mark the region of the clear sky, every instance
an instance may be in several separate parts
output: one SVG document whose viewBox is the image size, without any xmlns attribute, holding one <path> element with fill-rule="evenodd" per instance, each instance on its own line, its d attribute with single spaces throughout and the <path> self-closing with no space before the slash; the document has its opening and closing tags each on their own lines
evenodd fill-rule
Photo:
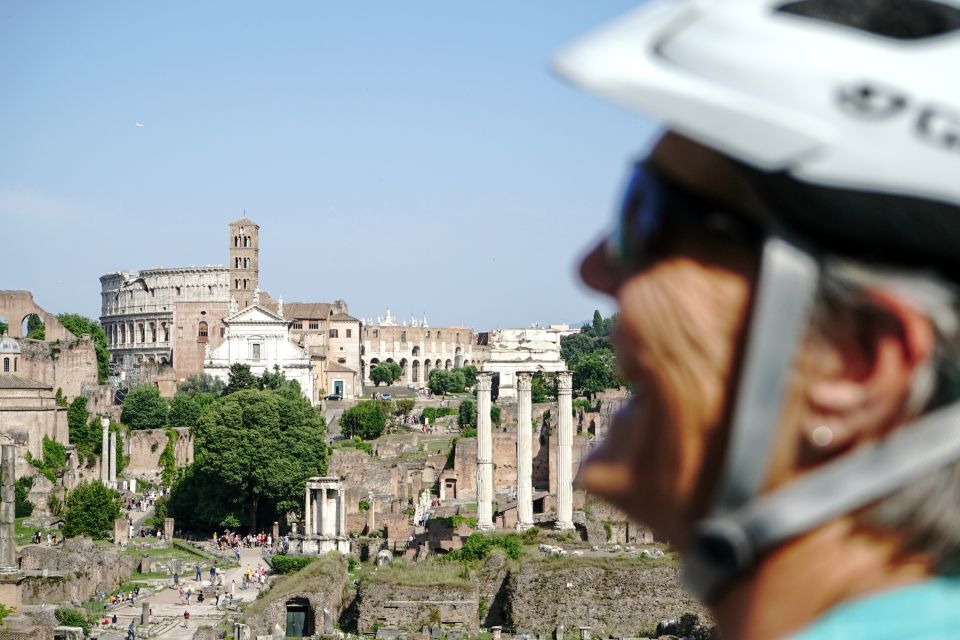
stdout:
<svg viewBox="0 0 960 640">
<path fill-rule="evenodd" d="M 261 287 L 286 301 L 347 301 L 354 316 L 372 318 L 390 308 L 402 319 L 426 313 L 432 326 L 459 324 L 481 329 L 589 319 L 601 300 L 586 293 L 573 274 L 578 253 L 608 225 L 628 161 L 650 141 L 655 124 L 565 85 L 548 72 L 549 57 L 566 43 L 636 5 L 623 0 L 233 2 L 7 2 L 0 4 L 0 289 L 28 289 L 46 310 L 100 316 L 99 276 L 112 271 L 227 263 L 227 222 L 246 215 L 261 224 Z"/>
</svg>

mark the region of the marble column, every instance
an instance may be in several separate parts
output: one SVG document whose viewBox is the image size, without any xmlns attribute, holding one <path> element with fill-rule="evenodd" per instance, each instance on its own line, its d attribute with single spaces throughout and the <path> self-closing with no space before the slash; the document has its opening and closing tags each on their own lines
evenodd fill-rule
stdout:
<svg viewBox="0 0 960 640">
<path fill-rule="evenodd" d="M 519 372 L 516 376 L 517 406 L 517 443 L 516 447 L 517 455 L 517 530 L 526 530 L 533 526 L 532 471 L 532 400 L 531 384 L 532 376 L 530 372 Z"/>
<path fill-rule="evenodd" d="M 102 445 L 101 456 L 100 477 L 101 481 L 105 486 L 109 481 L 109 429 L 109 418 L 105 417 L 101 417 L 102 435 Z"/>
<path fill-rule="evenodd" d="M 347 536 L 346 520 L 345 497 L 343 488 L 338 489 L 337 502 L 337 507 L 338 523 L 336 535 L 339 536 Z"/>
<path fill-rule="evenodd" d="M 324 489 L 320 489 L 314 488 L 312 495 L 313 499 L 313 518 L 311 522 L 312 531 L 314 535 L 323 535 L 323 519 L 325 515 L 324 511 L 325 507 L 324 493 Z"/>
<path fill-rule="evenodd" d="M 313 534 L 312 527 L 312 500 L 311 489 L 308 482 L 305 490 L 305 494 L 304 517 L 303 516 L 304 528 L 303 535 L 306 537 Z"/>
<path fill-rule="evenodd" d="M 492 396 L 492 374 L 488 372 L 478 372 L 477 377 L 477 403 L 478 417 L 477 490 L 478 501 L 477 514 L 477 529 L 489 531 L 494 529 L 492 505 L 493 495 L 492 431 L 492 425 L 490 415 Z"/>
<path fill-rule="evenodd" d="M 0 448 L 0 573 L 13 573 L 18 571 L 16 552 L 15 525 L 15 492 L 16 444 L 3 444 Z"/>
<path fill-rule="evenodd" d="M 111 432 L 109 435 L 109 482 L 116 483 L 117 468 L 116 451 L 116 432 Z"/>
<path fill-rule="evenodd" d="M 573 529 L 572 514 L 572 497 L 573 493 L 572 460 L 573 419 L 572 410 L 572 372 L 565 371 L 557 374 L 558 388 L 558 440 L 557 463 L 557 519 L 555 525 L 556 529 L 560 530 Z"/>
</svg>

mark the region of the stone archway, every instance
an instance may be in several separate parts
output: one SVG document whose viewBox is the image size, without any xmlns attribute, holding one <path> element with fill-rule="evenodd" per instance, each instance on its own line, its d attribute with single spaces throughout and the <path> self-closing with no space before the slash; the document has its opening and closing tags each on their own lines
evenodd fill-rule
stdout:
<svg viewBox="0 0 960 640">
<path fill-rule="evenodd" d="M 411 380 L 413 383 L 417 383 L 421 380 L 419 378 L 420 368 L 420 364 L 418 360 L 413 360 L 411 367 Z"/>
<path fill-rule="evenodd" d="M 25 337 L 23 320 L 35 313 L 44 324 L 45 341 L 66 340 L 73 339 L 74 335 L 64 327 L 55 316 L 45 311 L 34 302 L 32 294 L 28 291 L 22 291 L 2 290 L 0 294 L 0 316 L 5 318 L 8 325 L 8 334 L 12 337 Z"/>
</svg>

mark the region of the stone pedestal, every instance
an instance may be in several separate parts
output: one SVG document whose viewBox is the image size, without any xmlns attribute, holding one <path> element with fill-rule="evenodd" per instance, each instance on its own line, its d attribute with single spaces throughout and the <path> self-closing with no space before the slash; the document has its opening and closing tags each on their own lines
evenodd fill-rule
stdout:
<svg viewBox="0 0 960 640">
<path fill-rule="evenodd" d="M 572 374 L 568 372 L 560 372 L 557 377 L 558 385 L 558 441 L 557 464 L 557 512 L 556 529 L 561 530 L 567 530 L 575 528 L 572 521 L 573 484 L 572 469 L 572 449 L 573 427 L 572 404 Z"/>
<path fill-rule="evenodd" d="M 234 635 L 233 633 L 234 640 L 251 640 L 251 633 L 250 628 L 248 625 L 240 623 L 234 623 Z"/>
<path fill-rule="evenodd" d="M 115 544 L 123 544 L 129 540 L 129 525 L 126 517 L 116 518 L 114 525 L 113 539 Z"/>
<path fill-rule="evenodd" d="M 477 493 L 478 497 L 477 518 L 477 526 L 480 530 L 489 531 L 494 529 L 492 504 L 493 498 L 492 426 L 490 412 L 492 400 L 492 374 L 480 371 L 477 375 L 477 402 L 478 420 L 477 435 L 478 439 L 477 460 Z"/>
<path fill-rule="evenodd" d="M 140 624 L 141 626 L 145 626 L 149 624 L 150 620 L 150 603 L 145 601 L 141 603 Z"/>
<path fill-rule="evenodd" d="M 517 407 L 517 498 L 518 520 L 515 528 L 520 531 L 528 529 L 533 526 L 532 476 L 532 395 L 531 387 L 532 375 L 527 372 L 521 372 L 516 375 Z"/>
<path fill-rule="evenodd" d="M 164 518 L 164 539 L 168 541 L 172 541 L 174 534 L 174 522 L 175 522 L 173 518 Z"/>
<path fill-rule="evenodd" d="M 276 544 L 280 536 L 279 522 L 273 522 L 272 529 L 272 537 L 274 544 Z"/>
</svg>

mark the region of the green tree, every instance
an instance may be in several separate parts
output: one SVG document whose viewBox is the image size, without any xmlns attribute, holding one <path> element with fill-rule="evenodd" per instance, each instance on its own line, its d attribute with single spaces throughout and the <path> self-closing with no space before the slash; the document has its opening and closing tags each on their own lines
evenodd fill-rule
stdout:
<svg viewBox="0 0 960 640">
<path fill-rule="evenodd" d="M 477 378 L 478 369 L 473 365 L 469 365 L 460 369 L 464 376 L 465 383 L 465 387 L 475 387 Z"/>
<path fill-rule="evenodd" d="M 120 515 L 121 500 L 118 493 L 95 481 L 81 483 L 67 495 L 63 529 L 63 534 L 67 537 L 86 535 L 98 540 L 112 537 L 114 522 Z"/>
<path fill-rule="evenodd" d="M 395 362 L 387 362 L 383 364 L 390 370 L 391 378 L 389 384 L 392 384 L 400 380 L 402 376 L 402 370 L 399 364 Z"/>
<path fill-rule="evenodd" d="M 615 371 L 615 362 L 613 353 L 606 349 L 602 349 L 582 358 L 573 372 L 573 385 L 575 389 L 591 398 L 597 393 L 606 389 L 619 387 L 620 383 Z"/>
<path fill-rule="evenodd" d="M 216 399 L 212 394 L 204 392 L 190 393 L 178 392 L 171 402 L 168 417 L 168 423 L 170 427 L 179 428 L 194 428 L 198 421 L 205 407 L 209 406 Z"/>
<path fill-rule="evenodd" d="M 31 516 L 35 505 L 28 499 L 28 495 L 33 484 L 33 476 L 24 476 L 17 479 L 15 485 L 15 517 L 19 518 Z"/>
<path fill-rule="evenodd" d="M 0 320 L 0 336 L 1 336 L 8 333 L 9 331 L 9 326 L 7 322 Z"/>
<path fill-rule="evenodd" d="M 223 394 L 226 385 L 219 379 L 205 373 L 202 373 L 188 378 L 178 386 L 178 393 L 190 394 L 205 393 L 217 397 Z"/>
<path fill-rule="evenodd" d="M 261 388 L 268 389 L 278 390 L 296 381 L 288 381 L 278 365 L 274 365 L 273 371 L 265 371 L 261 377 Z M 299 391 L 299 383 L 295 383 L 297 384 Z"/>
<path fill-rule="evenodd" d="M 389 385 L 393 379 L 391 371 L 386 362 L 373 367 L 370 372 L 370 378 L 373 382 L 375 386 L 379 386 L 381 384 Z"/>
<path fill-rule="evenodd" d="M 286 387 L 278 391 L 245 389 L 218 398 L 203 412 L 195 429 L 195 462 L 185 469 L 174 486 L 168 507 L 171 515 L 186 528 L 214 528 L 227 521 L 244 523 L 251 531 L 256 531 L 258 520 L 274 521 L 289 510 L 301 510 L 304 483 L 308 477 L 325 475 L 328 451 L 323 418 L 299 392 L 293 393 Z"/>
<path fill-rule="evenodd" d="M 251 371 L 249 365 L 241 363 L 234 363 L 230 368 L 228 374 L 228 382 L 223 394 L 230 394 L 241 390 L 260 389 L 260 381 Z"/>
<path fill-rule="evenodd" d="M 168 406 L 166 400 L 160 397 L 158 389 L 151 385 L 143 385 L 130 391 L 124 399 L 121 417 L 121 421 L 133 430 L 160 428 L 166 425 L 168 417 Z"/>
<path fill-rule="evenodd" d="M 107 339 L 103 328 L 97 321 L 78 314 L 66 313 L 57 314 L 57 318 L 66 329 L 79 338 L 84 334 L 89 334 L 93 339 L 98 368 L 98 381 L 101 385 L 106 382 L 109 372 L 110 355 L 107 346 Z"/>
<path fill-rule="evenodd" d="M 36 313 L 28 315 L 27 320 L 27 332 L 25 338 L 44 341 L 45 339 L 45 326 L 42 320 Z"/>
<path fill-rule="evenodd" d="M 343 413 L 340 420 L 341 430 L 344 435 L 348 437 L 358 436 L 363 439 L 368 440 L 376 438 L 382 434 L 386 424 L 387 414 L 384 410 L 382 402 L 374 401 L 361 401 Z"/>
<path fill-rule="evenodd" d="M 452 387 L 451 372 L 443 369 L 435 369 L 430 372 L 428 383 L 428 387 L 434 395 L 445 395 Z"/>
<path fill-rule="evenodd" d="M 542 371 L 538 371 L 533 374 L 531 382 L 531 402 L 538 403 L 546 402 L 549 396 L 557 397 L 557 382 L 555 374 L 546 374 Z"/>
</svg>

